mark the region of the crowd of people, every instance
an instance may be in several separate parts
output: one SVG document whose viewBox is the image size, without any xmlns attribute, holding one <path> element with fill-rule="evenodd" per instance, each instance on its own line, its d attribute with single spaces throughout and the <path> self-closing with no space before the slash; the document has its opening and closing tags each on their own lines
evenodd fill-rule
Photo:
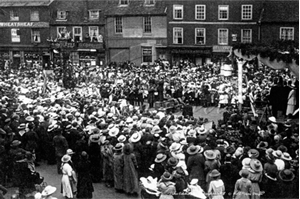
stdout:
<svg viewBox="0 0 300 199">
<path fill-rule="evenodd" d="M 125 67 L 112 65 L 105 69 L 97 67 L 83 75 L 74 75 L 76 86 L 66 89 L 61 81 L 37 70 L 21 74 L 5 71 L 1 72 L 0 137 L 0 185 L 19 187 L 21 195 L 34 191 L 42 179 L 35 167 L 43 161 L 50 165 L 57 164 L 57 174 L 62 175 L 61 194 L 67 198 L 92 198 L 94 190 L 93 183 L 103 182 L 108 187 L 113 188 L 118 192 L 138 196 L 143 189 L 142 194 L 159 193 L 150 197 L 169 198 L 185 198 L 190 197 L 207 198 L 299 198 L 298 185 L 298 150 L 299 146 L 298 133 L 299 129 L 293 113 L 299 107 L 298 90 L 298 83 L 288 71 L 273 71 L 265 67 L 255 69 L 246 65 L 243 89 L 244 107 L 250 108 L 270 107 L 271 111 L 265 113 L 266 119 L 255 118 L 248 109 L 239 110 L 237 104 L 237 82 L 235 77 L 223 77 L 219 75 L 220 71 L 216 65 L 197 66 L 186 61 L 169 69 L 162 68 L 158 65 L 152 69 L 134 67 L 127 63 Z M 218 106 L 223 115 L 223 119 L 208 127 L 206 116 L 195 116 L 192 111 L 185 111 L 192 106 Z M 174 98 L 183 105 L 182 114 L 173 112 L 179 110 L 166 111 L 160 102 L 166 101 Z M 151 189 L 141 186 L 139 180 L 142 176 L 148 182 L 155 181 L 156 186 Z M 283 122 L 276 121 L 280 114 L 285 118 Z M 193 186 L 197 188 L 197 195 L 193 191 Z M 47 187 L 54 193 L 54 187 Z"/>
</svg>

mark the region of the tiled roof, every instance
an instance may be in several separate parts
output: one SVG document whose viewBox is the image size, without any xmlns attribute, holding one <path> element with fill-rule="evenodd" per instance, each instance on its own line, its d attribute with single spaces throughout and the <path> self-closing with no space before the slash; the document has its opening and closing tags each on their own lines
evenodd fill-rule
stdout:
<svg viewBox="0 0 300 199">
<path fill-rule="evenodd" d="M 271 0 L 267 0 L 265 3 L 263 16 L 262 21 L 263 22 L 299 22 L 299 1 L 297 0 L 283 0 L 277 1 Z"/>
<path fill-rule="evenodd" d="M 0 7 L 26 7 L 31 6 L 29 7 L 36 6 L 48 6 L 54 1 L 52 0 L 0 0 Z"/>
<path fill-rule="evenodd" d="M 108 16 L 119 16 L 117 15 L 128 16 L 147 15 L 165 15 L 166 5 L 161 1 L 156 1 L 154 5 L 152 6 L 145 5 L 145 0 L 135 0 L 129 1 L 129 5 L 127 6 L 120 6 L 118 0 L 109 0 L 111 1 L 107 1 L 107 2 L 105 10 L 105 15 Z"/>
</svg>

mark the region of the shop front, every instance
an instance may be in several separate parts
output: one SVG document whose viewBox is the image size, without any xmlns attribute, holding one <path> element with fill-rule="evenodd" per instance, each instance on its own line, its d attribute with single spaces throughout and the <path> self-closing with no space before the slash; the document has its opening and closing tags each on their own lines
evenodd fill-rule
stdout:
<svg viewBox="0 0 300 199">
<path fill-rule="evenodd" d="M 174 64 L 178 63 L 183 60 L 188 60 L 193 63 L 200 65 L 202 65 L 206 63 L 210 63 L 211 61 L 212 51 L 211 47 L 205 47 L 201 48 L 197 47 L 175 47 L 170 49 L 170 53 L 172 58 L 172 63 Z"/>
<path fill-rule="evenodd" d="M 63 41 L 59 41 L 61 42 L 52 42 L 51 45 L 52 56 L 54 63 L 60 62 L 61 56 L 60 54 L 64 52 L 68 54 L 67 60 L 68 59 L 74 65 L 86 66 L 87 65 L 94 66 L 99 65 L 97 66 L 101 66 L 104 64 L 105 58 L 105 51 L 103 47 L 103 43 L 84 43 L 86 42 L 79 43 Z"/>
<path fill-rule="evenodd" d="M 217 45 L 213 46 L 212 50 L 213 54 L 212 61 L 217 64 L 221 66 L 227 63 L 229 59 L 228 56 L 229 56 L 231 52 L 232 46 L 224 46 Z"/>
</svg>

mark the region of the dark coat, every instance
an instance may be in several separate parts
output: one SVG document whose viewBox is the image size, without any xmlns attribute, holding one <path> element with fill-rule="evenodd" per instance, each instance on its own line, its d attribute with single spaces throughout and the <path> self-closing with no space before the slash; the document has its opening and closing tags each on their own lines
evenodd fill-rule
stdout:
<svg viewBox="0 0 300 199">
<path fill-rule="evenodd" d="M 92 192 L 94 192 L 93 184 L 92 183 L 91 168 L 91 164 L 89 160 L 81 160 L 79 163 L 77 168 L 78 176 L 77 191 L 78 189 L 77 198 L 92 198 Z"/>
</svg>

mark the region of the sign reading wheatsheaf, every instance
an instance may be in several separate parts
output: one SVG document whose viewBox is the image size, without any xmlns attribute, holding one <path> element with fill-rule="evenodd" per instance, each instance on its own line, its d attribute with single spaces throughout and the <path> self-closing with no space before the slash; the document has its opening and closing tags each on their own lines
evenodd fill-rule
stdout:
<svg viewBox="0 0 300 199">
<path fill-rule="evenodd" d="M 233 46 L 213 46 L 213 52 L 230 52 L 232 47 Z"/>
<path fill-rule="evenodd" d="M 60 41 L 58 42 L 52 42 L 51 45 L 52 48 L 66 48 L 73 49 L 77 48 L 88 49 L 103 49 L 103 44 L 101 43 L 79 43 L 64 41 Z"/>
<path fill-rule="evenodd" d="M 0 22 L 0 28 L 7 27 L 26 27 L 30 28 L 37 27 L 45 27 L 45 28 L 49 27 L 49 23 L 47 22 Z"/>
</svg>

